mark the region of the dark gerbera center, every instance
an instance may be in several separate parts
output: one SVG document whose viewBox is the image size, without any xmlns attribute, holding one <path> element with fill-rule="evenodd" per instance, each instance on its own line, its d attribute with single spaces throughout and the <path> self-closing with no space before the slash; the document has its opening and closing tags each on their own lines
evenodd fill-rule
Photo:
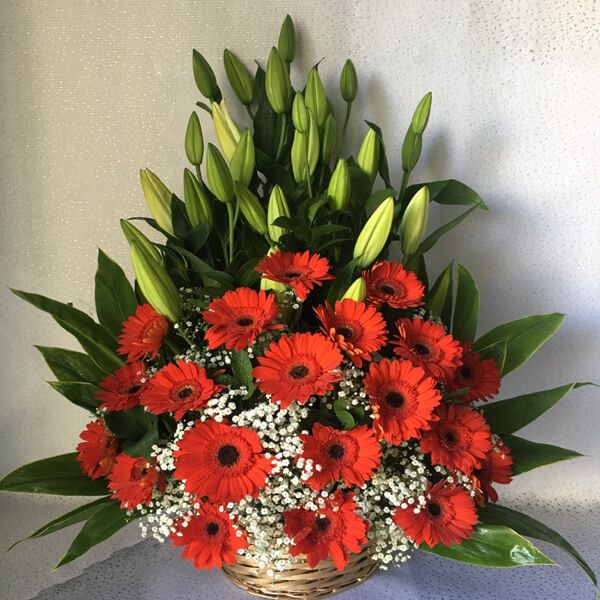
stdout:
<svg viewBox="0 0 600 600">
<path fill-rule="evenodd" d="M 394 295 L 396 290 L 395 289 L 392 285 L 384 283 L 379 286 L 380 291 L 388 295 Z"/>
<path fill-rule="evenodd" d="M 458 441 L 458 437 L 455 432 L 451 430 L 448 430 L 443 433 L 443 438 L 447 445 L 451 446 L 456 444 Z"/>
<path fill-rule="evenodd" d="M 237 324 L 242 327 L 246 327 L 251 325 L 255 322 L 252 318 L 248 317 L 243 317 L 237 320 Z"/>
<path fill-rule="evenodd" d="M 442 514 L 442 510 L 439 504 L 435 502 L 431 502 L 427 504 L 426 509 L 429 515 L 433 517 L 438 517 Z"/>
<path fill-rule="evenodd" d="M 304 365 L 300 364 L 292 367 L 289 372 L 290 376 L 294 379 L 298 380 L 303 378 L 307 376 L 309 372 L 309 368 Z"/>
<path fill-rule="evenodd" d="M 400 393 L 396 391 L 390 391 L 385 397 L 386 403 L 393 408 L 399 408 L 404 404 L 405 400 L 404 396 Z"/>
<path fill-rule="evenodd" d="M 224 445 L 219 449 L 217 457 L 220 464 L 227 467 L 232 466 L 238 461 L 239 457 L 239 451 L 235 446 L 231 445 Z"/>
<path fill-rule="evenodd" d="M 142 480 L 146 476 L 148 472 L 148 468 L 146 467 L 134 467 L 131 472 L 132 478 L 133 480 L 138 481 Z"/>
<path fill-rule="evenodd" d="M 354 332 L 352 328 L 348 326 L 341 326 L 343 327 L 336 328 L 336 332 L 347 340 L 352 338 L 354 334 Z"/>
<path fill-rule="evenodd" d="M 315 522 L 316 527 L 321 531 L 326 531 L 332 523 L 328 517 L 323 516 L 316 519 Z"/>
<path fill-rule="evenodd" d="M 430 348 L 424 344 L 418 343 L 414 345 L 414 351 L 418 354 L 422 356 L 428 355 L 430 352 Z"/>
<path fill-rule="evenodd" d="M 460 374 L 463 379 L 470 379 L 472 376 L 472 372 L 470 368 L 466 366 L 462 366 L 460 369 Z"/>
<path fill-rule="evenodd" d="M 178 391 L 177 395 L 180 400 L 184 400 L 188 398 L 194 394 L 194 388 L 189 385 L 182 388 Z"/>
<path fill-rule="evenodd" d="M 284 274 L 284 277 L 291 279 L 293 279 L 298 277 L 303 273 L 296 271 L 289 271 Z"/>
<path fill-rule="evenodd" d="M 139 384 L 134 384 L 127 388 L 127 394 L 132 395 L 130 394 L 135 394 L 140 391 L 141 387 L 142 387 L 141 384 L 137 383 Z"/>
<path fill-rule="evenodd" d="M 214 536 L 218 533 L 220 528 L 218 523 L 214 522 L 211 522 L 207 524 L 206 528 L 206 532 L 207 532 L 209 536 Z"/>
<path fill-rule="evenodd" d="M 343 457 L 345 452 L 344 448 L 342 445 L 338 444 L 333 444 L 329 447 L 328 451 L 328 455 L 332 458 L 335 459 L 339 459 Z"/>
</svg>

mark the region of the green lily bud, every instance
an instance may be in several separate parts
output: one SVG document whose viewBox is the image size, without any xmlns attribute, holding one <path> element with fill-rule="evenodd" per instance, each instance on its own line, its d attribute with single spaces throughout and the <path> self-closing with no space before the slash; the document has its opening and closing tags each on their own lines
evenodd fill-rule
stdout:
<svg viewBox="0 0 600 600">
<path fill-rule="evenodd" d="M 333 113 L 330 113 L 326 118 L 323 130 L 323 135 L 321 153 L 321 160 L 323 164 L 327 165 L 330 163 L 337 141 L 337 124 Z"/>
<path fill-rule="evenodd" d="M 328 188 L 328 196 L 329 204 L 332 210 L 343 210 L 347 205 L 350 199 L 351 188 L 349 171 L 347 163 L 343 159 L 339 159 L 335 169 L 331 177 Z"/>
<path fill-rule="evenodd" d="M 287 14 L 281 26 L 278 42 L 278 49 L 281 56 L 284 61 L 289 64 L 294 60 L 296 49 L 295 29 L 292 18 Z"/>
<path fill-rule="evenodd" d="M 201 182 L 199 182 L 193 173 L 189 169 L 184 169 L 184 195 L 186 212 L 193 228 L 205 223 L 212 229 L 213 223 L 213 215 L 210 200 Z"/>
<path fill-rule="evenodd" d="M 227 49 L 224 49 L 224 64 L 227 76 L 234 91 L 241 103 L 247 106 L 252 103 L 254 94 L 253 85 L 253 79 L 249 71 L 236 55 Z"/>
<path fill-rule="evenodd" d="M 357 158 L 357 163 L 359 167 L 369 178 L 372 184 L 377 174 L 379 163 L 379 139 L 376 131 L 371 128 L 369 128 L 360 148 Z"/>
<path fill-rule="evenodd" d="M 329 105 L 324 88 L 316 66 L 310 70 L 304 94 L 306 106 L 312 113 L 316 119 L 318 127 L 321 127 L 324 123 L 329 111 Z"/>
<path fill-rule="evenodd" d="M 143 169 L 139 171 L 142 188 L 146 202 L 152 215 L 160 227 L 171 235 L 173 234 L 172 221 L 172 210 L 171 205 L 172 197 L 172 193 L 156 175 L 148 169 Z"/>
<path fill-rule="evenodd" d="M 193 50 L 193 71 L 196 84 L 202 95 L 211 101 L 219 102 L 221 99 L 221 93 L 216 81 L 215 75 L 211 67 L 202 55 L 197 50 Z"/>
<path fill-rule="evenodd" d="M 421 100 L 417 106 L 413 115 L 411 126 L 412 130 L 417 134 L 422 135 L 428 123 L 432 100 L 432 93 L 428 92 Z"/>
<path fill-rule="evenodd" d="M 318 163 L 320 147 L 319 133 L 317 121 L 312 110 L 308 108 L 309 120 L 309 128 L 307 141 L 308 143 L 308 166 L 310 175 L 313 175 Z"/>
<path fill-rule="evenodd" d="M 260 234 L 266 236 L 268 235 L 267 218 L 266 212 L 257 197 L 244 185 L 237 180 L 234 185 L 235 193 L 241 212 L 251 227 Z"/>
<path fill-rule="evenodd" d="M 292 106 L 292 119 L 295 130 L 301 133 L 306 133 L 308 130 L 308 114 L 303 96 L 301 92 L 296 92 Z"/>
<path fill-rule="evenodd" d="M 422 136 L 414 132 L 411 125 L 408 129 L 403 142 L 401 156 L 402 154 L 402 167 L 404 171 L 412 171 L 418 162 L 421 153 L 422 143 Z"/>
<path fill-rule="evenodd" d="M 305 182 L 307 169 L 306 167 L 307 161 L 307 156 L 308 134 L 295 131 L 291 151 L 291 160 L 293 176 L 296 183 L 300 183 Z"/>
<path fill-rule="evenodd" d="M 242 183 L 246 186 L 251 182 L 254 173 L 255 165 L 255 148 L 251 132 L 247 129 L 242 133 L 241 137 L 230 163 L 231 174 L 234 181 L 238 181 Z"/>
<path fill-rule="evenodd" d="M 360 277 L 354 281 L 347 290 L 342 297 L 342 299 L 350 299 L 354 300 L 358 302 L 363 302 L 366 297 L 366 284 L 365 280 L 361 277 Z"/>
<path fill-rule="evenodd" d="M 268 101 L 274 111 L 279 114 L 287 113 L 290 108 L 292 100 L 292 89 L 288 70 L 277 48 L 273 47 L 270 53 L 267 65 L 265 79 L 265 86 Z"/>
<path fill-rule="evenodd" d="M 354 64 L 350 59 L 347 59 L 342 70 L 340 80 L 340 90 L 342 98 L 348 103 L 352 103 L 357 96 L 358 86 L 357 76 Z"/>
<path fill-rule="evenodd" d="M 162 262 L 162 258 L 158 250 L 150 240 L 137 228 L 129 221 L 121 218 L 120 223 L 123 232 L 129 244 L 137 243 L 139 245 L 157 262 Z"/>
<path fill-rule="evenodd" d="M 222 155 L 214 145 L 209 143 L 208 146 L 206 172 L 209 188 L 218 199 L 227 204 L 233 200 L 233 180 L 228 166 Z"/>
<path fill-rule="evenodd" d="M 275 185 L 270 195 L 267 210 L 267 217 L 268 233 L 270 238 L 273 242 L 277 242 L 282 235 L 286 234 L 289 230 L 273 224 L 276 219 L 280 217 L 290 217 L 290 212 L 287 201 L 283 192 L 279 185 Z"/>
<path fill-rule="evenodd" d="M 240 140 L 240 130 L 230 116 L 225 99 L 223 99 L 220 104 L 212 102 L 212 113 L 216 135 L 220 146 L 227 160 L 230 161 Z"/>
<path fill-rule="evenodd" d="M 192 112 L 189 119 L 185 136 L 185 149 L 186 155 L 190 163 L 195 166 L 198 166 L 202 163 L 204 150 L 204 141 L 200 121 L 196 112 Z"/>
<path fill-rule="evenodd" d="M 401 239 L 401 246 L 405 256 L 413 255 L 417 250 L 426 230 L 428 219 L 430 196 L 428 188 L 424 186 L 417 191 L 410 201 L 403 215 L 400 227 Z"/>
<path fill-rule="evenodd" d="M 156 311 L 166 317 L 172 322 L 176 322 L 181 317 L 181 298 L 175 285 L 162 264 L 154 259 L 143 247 L 134 241 L 131 245 L 131 255 L 136 279 L 144 296 Z"/>
<path fill-rule="evenodd" d="M 394 211 L 394 201 L 393 197 L 389 197 L 382 202 L 369 218 L 363 227 L 356 241 L 353 254 L 353 257 L 356 261 L 359 268 L 365 268 L 372 264 L 385 246 L 391 230 Z"/>
</svg>

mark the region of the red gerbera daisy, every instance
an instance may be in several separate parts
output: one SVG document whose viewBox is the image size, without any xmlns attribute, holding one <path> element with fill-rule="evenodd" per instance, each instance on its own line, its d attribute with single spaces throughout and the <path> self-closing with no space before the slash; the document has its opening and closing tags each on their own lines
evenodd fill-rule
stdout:
<svg viewBox="0 0 600 600">
<path fill-rule="evenodd" d="M 425 543 L 431 548 L 439 543 L 449 546 L 453 543 L 458 543 L 470 537 L 477 521 L 477 515 L 474 502 L 468 491 L 459 486 L 448 484 L 443 480 L 430 487 L 426 495 L 426 505 L 416 513 L 414 505 L 409 505 L 406 509 L 398 508 L 393 518 L 396 524 L 403 529 L 404 533 L 419 545 Z"/>
<path fill-rule="evenodd" d="M 208 377 L 205 369 L 192 362 L 188 362 L 179 358 L 176 363 L 169 363 L 155 374 L 141 392 L 141 403 L 151 412 L 158 415 L 172 411 L 175 420 L 180 420 L 188 410 L 196 410 L 206 405 L 207 401 L 224 387 L 216 383 Z"/>
<path fill-rule="evenodd" d="M 419 306 L 423 303 L 422 299 L 425 291 L 424 286 L 412 271 L 406 271 L 400 263 L 382 260 L 377 262 L 367 271 L 362 272 L 366 284 L 367 294 L 367 302 L 377 305 L 385 303 L 394 308 L 401 309 Z"/>
<path fill-rule="evenodd" d="M 379 363 L 371 363 L 369 372 L 364 380 L 366 390 L 370 398 L 374 414 L 373 427 L 379 436 L 394 444 L 413 438 L 420 438 L 421 430 L 430 428 L 430 422 L 434 417 L 432 413 L 441 401 L 441 393 L 436 388 L 437 382 L 426 374 L 422 368 L 414 366 L 410 361 L 382 359 Z"/>
<path fill-rule="evenodd" d="M 340 349 L 346 353 L 357 367 L 361 368 L 364 360 L 371 360 L 371 353 L 375 352 L 386 344 L 386 329 L 384 319 L 375 308 L 351 299 L 336 301 L 334 309 L 329 303 L 314 309 L 322 325 L 322 330 Z"/>
<path fill-rule="evenodd" d="M 109 489 L 113 492 L 112 498 L 120 500 L 120 507 L 131 510 L 141 504 L 149 505 L 152 499 L 153 491 L 157 488 L 164 490 L 164 476 L 157 468 L 155 459 L 149 460 L 144 457 L 132 457 L 122 452 L 116 458 L 112 471 L 109 476 Z"/>
<path fill-rule="evenodd" d="M 487 400 L 492 398 L 498 394 L 500 387 L 500 372 L 493 357 L 481 360 L 479 353 L 471 350 L 471 343 L 463 343 L 462 366 L 457 369 L 452 380 L 447 383 L 448 390 L 458 390 L 464 388 L 469 388 L 469 392 L 461 397 L 461 401 L 470 402 L 481 400 Z"/>
<path fill-rule="evenodd" d="M 294 544 L 290 549 L 290 555 L 294 556 L 305 554 L 310 567 L 314 568 L 319 562 L 330 556 L 338 570 L 343 570 L 348 562 L 348 552 L 357 553 L 361 551 L 361 546 L 367 542 L 366 534 L 368 523 L 356 514 L 356 506 L 353 493 L 343 493 L 338 489 L 327 501 L 324 507 L 317 510 L 299 509 L 294 509 L 284 513 L 284 532 L 294 539 Z"/>
<path fill-rule="evenodd" d="M 176 469 L 174 473 L 175 478 L 185 481 L 185 490 L 200 497 L 206 496 L 210 502 L 238 502 L 248 495 L 256 497 L 260 489 L 266 487 L 266 479 L 272 468 L 272 462 L 264 454 L 259 436 L 255 431 L 242 427 L 233 427 L 228 424 L 210 421 L 197 421 L 192 429 L 188 430 L 178 444 L 180 449 L 174 452 Z"/>
<path fill-rule="evenodd" d="M 479 412 L 462 406 L 441 404 L 436 411 L 439 421 L 432 422 L 430 431 L 425 432 L 421 441 L 421 450 L 425 453 L 431 453 L 431 460 L 433 464 L 441 464 L 450 469 L 457 469 L 468 475 L 476 468 L 480 468 L 481 463 L 492 448 L 492 444 L 490 430 L 484 418 Z"/>
<path fill-rule="evenodd" d="M 286 408 L 295 400 L 300 403 L 304 403 L 313 395 L 321 396 L 333 388 L 333 383 L 341 379 L 341 374 L 336 370 L 343 359 L 339 350 L 331 341 L 319 334 L 303 333 L 295 333 L 270 344 L 269 348 L 265 350 L 264 356 L 258 357 L 259 366 L 254 368 L 253 373 L 259 387 L 263 392 L 272 396 L 272 400 L 279 402 L 282 408 Z"/>
<path fill-rule="evenodd" d="M 134 315 L 130 316 L 123 324 L 123 329 L 119 339 L 119 345 L 118 352 L 123 355 L 127 355 L 128 362 L 139 360 L 145 357 L 155 358 L 168 331 L 168 320 L 162 315 L 156 312 L 150 304 L 144 304 L 137 307 Z"/>
<path fill-rule="evenodd" d="M 461 364 L 462 349 L 458 341 L 448 334 L 443 326 L 419 318 L 415 319 L 403 318 L 397 322 L 399 337 L 391 343 L 396 346 L 394 352 L 400 356 L 423 368 L 429 375 L 439 380 L 446 381 L 452 378 L 456 370 Z"/>
<path fill-rule="evenodd" d="M 240 550 L 248 548 L 246 532 L 235 527 L 228 513 L 220 511 L 218 506 L 207 503 L 201 503 L 195 515 L 187 522 L 180 521 L 175 524 L 175 531 L 169 536 L 175 546 L 185 546 L 181 556 L 193 561 L 195 567 L 199 569 L 216 567 L 220 568 L 225 564 L 233 564 L 237 562 L 236 554 Z"/>
<path fill-rule="evenodd" d="M 129 409 L 135 407 L 140 403 L 140 394 L 145 384 L 143 381 L 146 375 L 146 371 L 144 363 L 137 361 L 120 367 L 114 374 L 103 379 L 99 384 L 100 389 L 97 393 L 97 397 L 101 401 L 100 408 L 105 408 L 111 411 L 119 411 Z"/>
<path fill-rule="evenodd" d="M 480 468 L 474 470 L 472 477 L 475 488 L 477 492 L 477 500 L 480 505 L 484 505 L 488 501 L 497 502 L 498 498 L 498 494 L 491 484 L 495 482 L 503 484 L 509 484 L 512 480 L 512 469 L 513 461 L 509 447 L 501 442 L 497 442 L 481 463 Z"/>
<path fill-rule="evenodd" d="M 281 328 L 282 324 L 273 324 L 272 321 L 276 318 L 279 308 L 275 300 L 274 295 L 248 288 L 238 288 L 238 289 L 226 292 L 221 298 L 214 299 L 203 313 L 204 319 L 210 326 L 205 335 L 209 348 L 213 349 L 223 344 L 229 349 L 242 350 L 251 345 L 259 334 L 264 330 Z"/>
<path fill-rule="evenodd" d="M 311 435 L 304 434 L 300 436 L 304 444 L 302 458 L 314 460 L 315 465 L 321 465 L 321 471 L 315 470 L 307 483 L 314 490 L 322 489 L 332 482 L 337 482 L 341 480 L 348 486 L 361 486 L 372 477 L 375 470 L 379 467 L 381 456 L 381 449 L 372 429 L 365 425 L 357 427 L 349 431 L 341 431 L 318 423 L 314 423 Z"/>
<path fill-rule="evenodd" d="M 264 257 L 258 264 L 256 269 L 262 276 L 274 281 L 288 285 L 293 289 L 298 298 L 304 301 L 315 285 L 322 285 L 323 281 L 334 279 L 333 275 L 329 274 L 330 264 L 327 258 L 322 257 L 318 254 L 311 254 L 307 251 L 294 253 L 292 252 L 278 251 Z"/>
<path fill-rule="evenodd" d="M 83 473 L 92 479 L 97 479 L 108 475 L 111 471 L 116 457 L 119 452 L 119 442 L 116 436 L 107 428 L 103 419 L 99 419 L 88 424 L 80 436 L 83 441 L 78 444 L 77 449 L 78 453 L 77 458 Z"/>
</svg>

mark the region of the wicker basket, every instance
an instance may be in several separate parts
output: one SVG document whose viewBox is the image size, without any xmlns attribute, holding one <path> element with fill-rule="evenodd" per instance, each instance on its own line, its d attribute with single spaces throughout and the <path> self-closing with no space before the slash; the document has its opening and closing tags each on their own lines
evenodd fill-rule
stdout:
<svg viewBox="0 0 600 600">
<path fill-rule="evenodd" d="M 260 569 L 255 561 L 245 556 L 240 556 L 236 564 L 223 566 L 223 571 L 233 583 L 250 594 L 265 598 L 282 600 L 287 599 L 294 600 L 323 598 L 345 590 L 361 582 L 371 575 L 378 565 L 370 558 L 367 546 L 359 553 L 349 555 L 349 563 L 343 571 L 338 571 L 332 561 L 328 559 L 320 562 L 316 567 L 311 569 L 306 561 L 299 556 L 288 569 L 276 573 L 272 576 L 267 575 L 267 569 Z"/>
</svg>

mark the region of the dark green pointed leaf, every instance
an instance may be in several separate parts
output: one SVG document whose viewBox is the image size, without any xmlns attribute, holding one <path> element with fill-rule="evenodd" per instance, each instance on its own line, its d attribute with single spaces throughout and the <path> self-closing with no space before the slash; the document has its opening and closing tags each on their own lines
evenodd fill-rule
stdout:
<svg viewBox="0 0 600 600">
<path fill-rule="evenodd" d="M 481 407 L 487 422 L 495 433 L 514 433 L 539 417 L 555 405 L 572 390 L 587 385 L 597 385 L 590 382 L 575 382 L 555 388 L 523 395 L 495 402 Z"/>
<path fill-rule="evenodd" d="M 128 455 L 134 457 L 142 457 L 150 458 L 153 448 L 159 441 L 159 435 L 158 430 L 157 425 L 151 425 L 147 431 L 140 437 L 135 439 L 129 439 L 122 441 L 121 446 L 122 451 Z"/>
<path fill-rule="evenodd" d="M 114 501 L 92 514 L 76 537 L 64 556 L 58 564 L 57 568 L 72 561 L 81 556 L 93 547 L 107 539 L 124 527 L 135 518 L 127 515 L 126 510 L 121 510 L 118 503 Z"/>
<path fill-rule="evenodd" d="M 457 264 L 457 282 L 456 299 L 452 324 L 452 332 L 454 337 L 464 342 L 474 340 L 476 333 L 478 319 L 480 296 L 478 287 L 474 279 L 467 269 L 463 265 Z"/>
<path fill-rule="evenodd" d="M 95 278 L 95 299 L 96 311 L 99 322 L 115 336 L 119 336 L 122 330 L 123 323 L 129 316 L 133 315 L 137 307 L 137 300 L 133 289 L 121 267 L 99 249 L 98 254 L 98 266 Z"/>
<path fill-rule="evenodd" d="M 562 461 L 576 458 L 583 455 L 575 451 L 548 444 L 539 443 L 528 440 L 510 434 L 506 434 L 501 436 L 510 449 L 513 462 L 512 470 L 514 476 L 542 466 Z"/>
<path fill-rule="evenodd" d="M 335 274 L 335 279 L 330 289 L 327 299 L 332 302 L 341 298 L 352 282 L 354 273 L 356 268 L 356 264 L 354 260 L 353 259 Z"/>
<path fill-rule="evenodd" d="M 111 502 L 112 502 L 108 496 L 93 501 L 77 508 L 51 521 L 28 536 L 12 544 L 9 550 L 25 540 L 38 538 L 48 535 L 77 523 L 87 520 L 93 514 Z"/>
<path fill-rule="evenodd" d="M 71 402 L 79 407 L 84 408 L 94 413 L 100 403 L 96 396 L 98 390 L 97 386 L 86 382 L 70 381 L 48 381 L 49 385 L 55 390 L 61 394 Z"/>
<path fill-rule="evenodd" d="M 0 482 L 0 491 L 28 493 L 68 495 L 95 496 L 108 494 L 106 483 L 101 479 L 93 480 L 83 474 L 76 459 L 77 453 L 69 453 L 33 462 L 19 468 L 5 476 Z"/>
<path fill-rule="evenodd" d="M 459 544 L 454 544 L 450 547 L 439 544 L 432 548 L 422 544 L 420 550 L 446 558 L 479 566 L 506 568 L 525 566 L 548 565 L 556 564 L 550 558 L 545 555 L 531 542 L 512 529 L 502 525 L 480 525 L 476 527 L 471 537 Z"/>
<path fill-rule="evenodd" d="M 395 198 L 397 191 L 390 187 L 382 190 L 377 191 L 370 195 L 366 202 L 364 207 L 367 212 L 370 212 L 376 208 L 386 199 L 391 196 Z"/>
<path fill-rule="evenodd" d="M 523 364 L 550 338 L 554 335 L 561 325 L 564 319 L 564 315 L 557 313 L 529 316 L 498 326 L 484 335 L 475 342 L 473 349 L 477 351 L 499 341 L 505 341 L 507 346 L 506 360 L 501 374 L 505 375 Z"/>
<path fill-rule="evenodd" d="M 370 122 L 366 120 L 367 125 L 377 133 L 380 145 L 379 152 L 379 162 L 378 171 L 387 188 L 391 188 L 389 169 L 386 153 L 386 147 L 383 139 L 383 135 L 380 127 L 374 123 Z"/>
<path fill-rule="evenodd" d="M 350 408 L 347 408 L 348 404 L 346 400 L 342 399 L 336 399 L 333 404 L 334 412 L 337 418 L 344 428 L 344 429 L 349 430 L 353 428 L 356 423 L 353 415 L 350 411 Z"/>
<path fill-rule="evenodd" d="M 444 324 L 449 328 L 451 324 L 453 301 L 453 268 L 454 264 L 452 261 L 442 272 L 437 279 L 430 291 L 428 295 L 426 307 L 429 314 L 441 318 Z"/>
<path fill-rule="evenodd" d="M 487 207 L 479 195 L 467 185 L 456 180 L 445 180 L 415 184 L 408 187 L 406 196 L 410 199 L 421 187 L 427 186 L 429 190 L 431 200 L 444 205 L 469 206 L 478 206 L 483 209 L 487 210 Z"/>
<path fill-rule="evenodd" d="M 488 504 L 484 507 L 479 509 L 479 517 L 481 522 L 491 525 L 505 525 L 513 529 L 522 535 L 540 540 L 551 544 L 561 549 L 567 553 L 574 559 L 595 585 L 597 588 L 598 582 L 594 572 L 575 548 L 563 537 L 559 533 L 533 518 L 525 514 L 509 508 L 492 504 Z"/>
<path fill-rule="evenodd" d="M 482 359 L 493 358 L 501 374 L 503 371 L 507 353 L 507 344 L 505 340 L 500 340 L 489 345 L 479 350 L 481 360 Z"/>
<path fill-rule="evenodd" d="M 85 382 L 95 384 L 99 383 L 106 376 L 106 372 L 100 369 L 91 359 L 87 354 L 70 350 L 52 347 L 36 346 L 43 356 L 48 366 L 56 377 L 62 381 L 66 381 Z"/>
<path fill-rule="evenodd" d="M 122 440 L 122 450 L 131 456 L 144 456 L 149 457 L 153 445 L 158 442 L 158 421 L 156 415 L 150 413 L 144 410 L 141 406 L 126 410 L 106 413 L 105 420 L 108 428 Z"/>
<path fill-rule="evenodd" d="M 180 240 L 185 240 L 192 229 L 192 226 L 188 217 L 184 202 L 174 194 L 172 194 L 171 203 L 172 213 L 171 218 L 173 230 L 176 237 Z"/>
</svg>

